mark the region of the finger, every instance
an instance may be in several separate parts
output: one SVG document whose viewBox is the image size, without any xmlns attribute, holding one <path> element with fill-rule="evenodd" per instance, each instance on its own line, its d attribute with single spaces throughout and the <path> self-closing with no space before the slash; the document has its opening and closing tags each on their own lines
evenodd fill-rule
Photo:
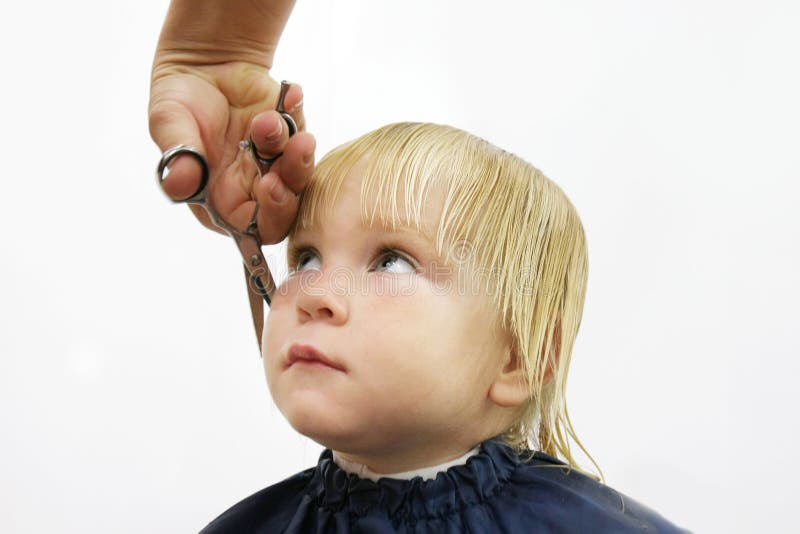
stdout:
<svg viewBox="0 0 800 534">
<path fill-rule="evenodd" d="M 254 117 L 251 123 L 251 137 L 260 156 L 264 158 L 270 158 L 282 152 L 289 138 L 289 129 L 285 119 L 276 111 L 272 110 L 268 110 L 260 113 Z"/>
<path fill-rule="evenodd" d="M 272 157 L 283 152 L 290 135 L 286 121 L 276 110 L 269 110 L 258 114 L 251 122 L 251 136 L 260 155 L 266 158 Z M 306 124 L 303 108 L 303 95 L 301 87 L 296 84 L 291 84 L 284 99 L 284 108 L 293 118 L 298 132 L 304 131 Z"/>
<path fill-rule="evenodd" d="M 292 137 L 287 143 L 282 156 L 277 160 L 272 169 L 290 190 L 298 194 L 304 190 L 314 170 L 314 154 L 316 146 L 316 141 L 312 134 L 307 132 L 301 132 Z"/>
<path fill-rule="evenodd" d="M 190 209 L 203 226 L 220 234 L 228 236 L 227 232 L 216 226 L 210 218 L 206 210 L 202 207 L 198 205 L 192 204 L 188 204 L 189 209 Z"/>
<path fill-rule="evenodd" d="M 255 188 L 256 199 L 259 203 L 259 209 L 257 221 L 260 240 L 265 244 L 276 244 L 285 238 L 296 216 L 298 207 L 298 200 L 295 194 L 285 186 L 279 176 L 271 170 L 261 178 Z"/>
<path fill-rule="evenodd" d="M 201 154 L 206 154 L 204 148 L 196 121 L 190 112 L 181 104 L 173 100 L 163 100 L 150 103 L 149 122 L 151 136 L 162 151 L 181 144 L 190 146 L 199 150 Z M 203 168 L 198 160 L 190 155 L 181 155 L 172 160 L 168 168 L 168 176 L 161 184 L 165 193 L 174 200 L 180 200 L 192 196 L 200 186 Z"/>
</svg>

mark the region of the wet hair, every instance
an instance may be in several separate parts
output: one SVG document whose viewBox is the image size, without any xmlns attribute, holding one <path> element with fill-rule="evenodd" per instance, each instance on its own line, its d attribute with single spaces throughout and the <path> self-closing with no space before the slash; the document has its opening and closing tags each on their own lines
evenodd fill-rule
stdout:
<svg viewBox="0 0 800 534">
<path fill-rule="evenodd" d="M 529 163 L 473 135 L 453 127 L 427 123 L 394 123 L 378 129 L 331 150 L 319 163 L 308 186 L 302 194 L 298 215 L 289 237 L 299 228 L 306 228 L 331 215 L 343 181 L 357 163 L 365 164 L 361 189 L 362 224 L 396 228 L 399 224 L 422 231 L 421 216 L 431 191 L 439 190 L 444 201 L 433 241 L 441 258 L 467 257 L 486 277 L 496 311 L 495 317 L 512 337 L 513 349 L 528 385 L 528 400 L 517 412 L 516 422 L 501 437 L 518 451 L 541 450 L 580 470 L 570 448 L 574 442 L 599 469 L 577 437 L 567 410 L 565 391 L 572 349 L 581 322 L 588 268 L 586 236 L 576 210 L 560 188 Z"/>
</svg>

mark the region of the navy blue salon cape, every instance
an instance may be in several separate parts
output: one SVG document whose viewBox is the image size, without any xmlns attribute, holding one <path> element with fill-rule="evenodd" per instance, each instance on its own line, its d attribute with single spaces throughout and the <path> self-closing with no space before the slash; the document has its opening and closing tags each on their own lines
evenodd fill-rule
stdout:
<svg viewBox="0 0 800 534">
<path fill-rule="evenodd" d="M 348 474 L 335 464 L 330 449 L 323 452 L 316 467 L 306 470 L 254 494 L 231 507 L 203 529 L 200 534 L 289 533 L 516 533 L 534 532 L 617 533 L 638 532 L 661 533 L 683 532 L 650 509 L 574 470 L 568 471 L 563 463 L 538 451 L 529 461 L 523 461 L 511 448 L 494 439 L 482 443 L 479 453 L 469 458 L 465 464 L 451 467 L 433 480 L 424 480 L 419 477 L 409 480 L 383 478 L 376 482 Z"/>
</svg>

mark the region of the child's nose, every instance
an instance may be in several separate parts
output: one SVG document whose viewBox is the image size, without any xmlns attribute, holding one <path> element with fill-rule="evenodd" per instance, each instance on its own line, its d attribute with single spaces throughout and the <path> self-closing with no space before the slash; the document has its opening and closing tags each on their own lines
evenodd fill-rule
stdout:
<svg viewBox="0 0 800 534">
<path fill-rule="evenodd" d="M 301 278 L 296 300 L 299 319 L 303 321 L 314 320 L 324 320 L 339 324 L 346 322 L 348 313 L 348 296 L 355 286 L 349 282 L 349 278 L 342 272 L 335 272 L 311 271 Z"/>
</svg>

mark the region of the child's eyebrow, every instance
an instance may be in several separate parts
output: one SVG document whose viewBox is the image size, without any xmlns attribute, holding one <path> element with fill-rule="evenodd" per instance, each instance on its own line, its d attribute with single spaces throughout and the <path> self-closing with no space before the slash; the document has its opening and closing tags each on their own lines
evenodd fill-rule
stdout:
<svg viewBox="0 0 800 534">
<path fill-rule="evenodd" d="M 361 230 L 367 233 L 373 232 L 381 235 L 381 237 L 390 238 L 393 236 L 403 236 L 410 239 L 428 255 L 434 258 L 438 258 L 439 256 L 434 245 L 434 240 L 432 235 L 424 229 L 419 229 L 404 223 L 399 223 L 393 228 L 389 225 L 382 225 L 379 223 L 372 226 L 363 221 L 360 226 Z M 313 231 L 313 228 L 298 228 L 290 237 L 290 241 L 306 241 L 308 234 Z"/>
<path fill-rule="evenodd" d="M 424 229 L 419 229 L 404 223 L 399 223 L 393 228 L 389 225 L 378 225 L 371 227 L 367 223 L 362 223 L 361 227 L 363 231 L 377 230 L 389 234 L 397 233 L 409 235 L 415 237 L 423 237 L 428 243 L 432 244 L 434 240 L 432 235 Z"/>
</svg>

